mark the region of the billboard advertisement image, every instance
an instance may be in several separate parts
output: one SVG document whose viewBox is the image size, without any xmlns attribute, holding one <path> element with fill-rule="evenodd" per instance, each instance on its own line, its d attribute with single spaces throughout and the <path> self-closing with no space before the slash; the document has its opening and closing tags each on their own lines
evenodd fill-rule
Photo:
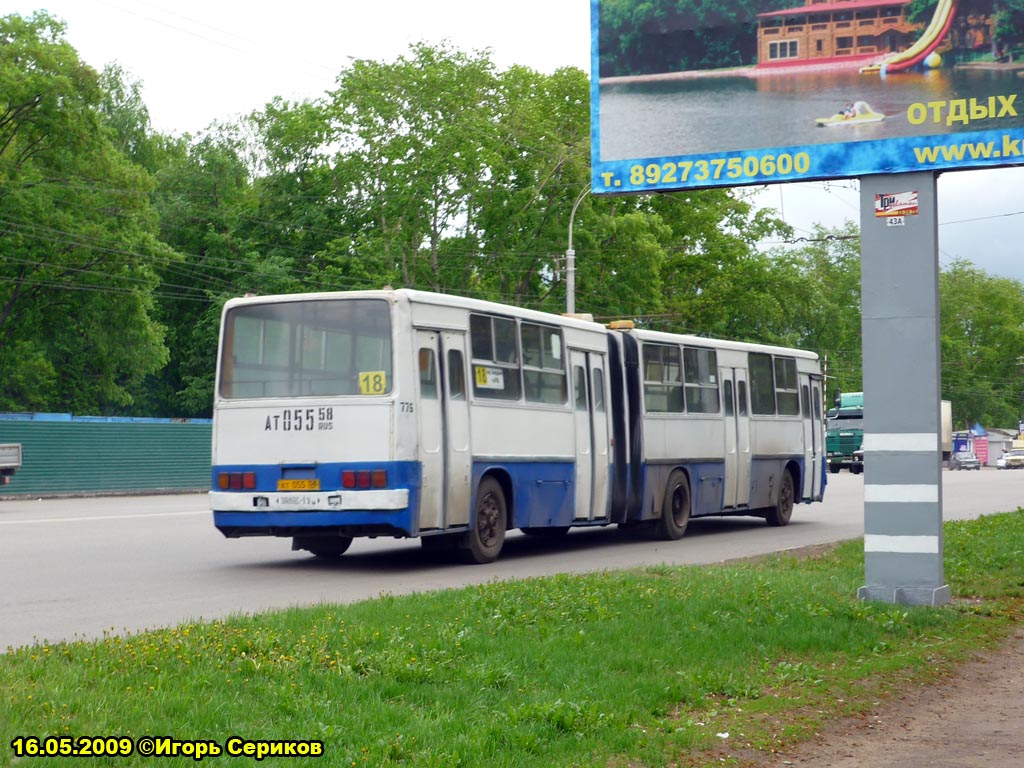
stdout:
<svg viewBox="0 0 1024 768">
<path fill-rule="evenodd" d="M 591 0 L 592 69 L 591 88 L 592 189 L 596 193 L 620 193 L 854 177 L 876 174 L 1006 166 L 1024 162 L 1024 3 L 974 0 Z"/>
</svg>

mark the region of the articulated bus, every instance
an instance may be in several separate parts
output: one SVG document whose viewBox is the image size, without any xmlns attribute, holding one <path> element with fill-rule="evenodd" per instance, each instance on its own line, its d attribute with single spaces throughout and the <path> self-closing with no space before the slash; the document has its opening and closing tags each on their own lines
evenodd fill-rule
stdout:
<svg viewBox="0 0 1024 768">
<path fill-rule="evenodd" d="M 223 314 L 215 397 L 211 504 L 215 525 L 226 537 L 271 536 L 291 538 L 293 548 L 321 557 L 338 557 L 360 536 L 419 537 L 425 549 L 456 554 L 471 563 L 489 563 L 499 556 L 508 530 L 556 536 L 575 526 L 641 526 L 669 541 L 682 537 L 691 516 L 753 515 L 776 527 L 788 524 L 795 504 L 822 500 L 826 479 L 818 355 L 801 350 L 612 326 L 479 300 L 403 289 L 240 298 L 227 302 Z"/>
</svg>

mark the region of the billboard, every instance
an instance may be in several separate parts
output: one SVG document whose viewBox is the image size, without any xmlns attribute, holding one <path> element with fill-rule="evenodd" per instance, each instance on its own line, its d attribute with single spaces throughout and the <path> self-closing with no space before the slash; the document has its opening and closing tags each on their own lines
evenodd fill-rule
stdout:
<svg viewBox="0 0 1024 768">
<path fill-rule="evenodd" d="M 1024 163 L 1024 54 L 1024 13 L 1001 13 L 996 0 L 757 0 L 591 0 L 591 114 L 592 192 L 621 193 L 788 182 L 906 172 L 993 167 Z"/>
</svg>

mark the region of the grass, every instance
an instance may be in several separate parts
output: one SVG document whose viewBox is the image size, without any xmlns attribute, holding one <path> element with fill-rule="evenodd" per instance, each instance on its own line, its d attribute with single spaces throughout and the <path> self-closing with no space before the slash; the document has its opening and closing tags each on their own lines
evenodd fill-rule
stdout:
<svg viewBox="0 0 1024 768">
<path fill-rule="evenodd" d="M 809 736 L 828 718 L 862 711 L 892 691 L 929 682 L 966 657 L 1001 640 L 1021 618 L 1024 605 L 1024 510 L 945 525 L 945 573 L 957 599 L 941 610 L 859 601 L 855 594 L 863 579 L 863 546 L 854 541 L 810 558 L 785 555 L 708 567 L 667 567 L 496 583 L 430 594 L 383 598 L 348 606 L 326 605 L 84 642 L 22 647 L 0 656 L 0 764 L 67 765 L 67 757 L 15 759 L 11 743 L 17 736 L 160 736 L 224 742 L 229 738 L 322 740 L 321 766 L 544 766 L 657 766 L 740 765 Z M 134 756 L 78 761 L 90 765 L 195 765 L 191 757 L 159 758 Z M 254 759 L 219 756 L 203 762 L 217 764 L 253 763 Z"/>
</svg>

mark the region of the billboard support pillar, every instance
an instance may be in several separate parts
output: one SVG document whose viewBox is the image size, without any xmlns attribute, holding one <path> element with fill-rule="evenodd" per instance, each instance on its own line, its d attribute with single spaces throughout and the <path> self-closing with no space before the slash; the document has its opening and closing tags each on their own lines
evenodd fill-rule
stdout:
<svg viewBox="0 0 1024 768">
<path fill-rule="evenodd" d="M 941 605 L 950 601 L 950 588 L 944 582 L 943 567 L 938 262 L 936 173 L 930 172 L 861 177 L 861 218 L 863 385 L 865 402 L 865 585 L 858 590 L 858 598 L 910 605 Z"/>
</svg>

